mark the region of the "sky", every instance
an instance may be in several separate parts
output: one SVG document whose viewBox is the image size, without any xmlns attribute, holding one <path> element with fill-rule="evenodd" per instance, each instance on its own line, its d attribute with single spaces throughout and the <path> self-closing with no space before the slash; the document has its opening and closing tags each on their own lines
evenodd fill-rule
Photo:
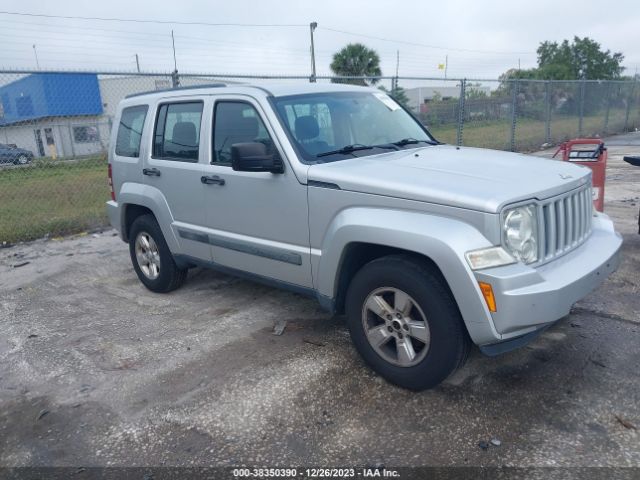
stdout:
<svg viewBox="0 0 640 480">
<path fill-rule="evenodd" d="M 123 0 L 46 2 L 30 0 L 5 0 L 0 4 L 0 38 L 0 69 L 36 69 L 36 56 L 41 70 L 70 69 L 112 71 L 135 71 L 137 53 L 141 71 L 169 72 L 174 66 L 171 32 L 174 32 L 177 69 L 185 73 L 288 75 L 309 75 L 311 70 L 309 22 L 318 22 L 315 34 L 317 75 L 329 75 L 332 54 L 350 42 L 360 42 L 377 51 L 380 57 L 383 75 L 395 75 L 397 58 L 399 75 L 442 78 L 446 73 L 437 67 L 447 62 L 447 78 L 496 78 L 509 68 L 530 68 L 536 65 L 536 48 L 542 40 L 558 41 L 578 35 L 592 37 L 605 48 L 625 55 L 626 74 L 632 75 L 640 66 L 640 3 L 636 0 L 624 0 L 608 4 L 578 0 L 542 0 L 532 1 L 466 0 L 435 2 L 426 0 L 366 1 L 359 0 L 283 1 L 211 0 L 161 2 Z M 155 21 L 161 23 L 90 20 L 14 15 L 5 12 L 76 17 L 95 17 Z M 240 25 L 206 25 L 184 24 L 197 22 Z"/>
</svg>

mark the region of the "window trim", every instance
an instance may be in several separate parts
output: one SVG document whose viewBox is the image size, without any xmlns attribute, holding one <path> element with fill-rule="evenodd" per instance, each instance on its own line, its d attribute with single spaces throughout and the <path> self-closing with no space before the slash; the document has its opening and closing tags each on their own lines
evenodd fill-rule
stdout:
<svg viewBox="0 0 640 480">
<path fill-rule="evenodd" d="M 202 138 L 202 130 L 205 113 L 205 100 L 200 98 L 198 99 L 190 100 L 168 101 L 164 101 L 157 104 L 151 137 L 151 153 L 150 158 L 154 160 L 165 160 L 178 162 L 195 164 L 200 163 L 201 157 L 201 150 L 200 146 Z M 162 107 L 166 105 L 177 105 L 180 104 L 201 104 L 202 108 L 200 122 L 200 126 L 198 142 L 198 157 L 194 161 L 186 160 L 184 158 L 164 156 L 155 156 L 156 134 L 156 130 L 158 125 L 158 121 Z M 164 142 L 166 127 L 166 113 L 165 113 L 163 126 L 162 137 Z"/>
<path fill-rule="evenodd" d="M 270 132 L 266 122 L 256 105 L 247 100 L 243 99 L 222 98 L 222 99 L 214 99 L 211 135 L 211 159 L 209 163 L 210 165 L 214 165 L 226 167 L 232 167 L 231 162 L 219 162 L 215 160 L 217 157 L 215 149 L 215 137 L 217 114 L 217 108 L 219 104 L 228 103 L 240 103 L 248 105 L 253 108 L 267 133 L 276 151 L 282 160 L 283 156 L 274 139 L 274 135 Z"/>
<path fill-rule="evenodd" d="M 146 124 L 148 120 L 150 108 L 148 104 L 139 104 L 137 105 L 131 105 L 122 109 L 118 118 L 118 127 L 116 132 L 116 136 L 114 150 L 114 155 L 121 157 L 128 158 L 141 158 L 144 134 L 144 129 Z M 144 108 L 144 116 L 142 124 L 142 128 L 140 134 L 140 138 L 138 143 L 137 156 L 128 155 L 124 155 L 117 152 L 118 144 L 118 136 L 120 129 L 122 125 L 122 118 L 123 114 L 126 110 L 133 109 L 141 109 Z"/>
</svg>

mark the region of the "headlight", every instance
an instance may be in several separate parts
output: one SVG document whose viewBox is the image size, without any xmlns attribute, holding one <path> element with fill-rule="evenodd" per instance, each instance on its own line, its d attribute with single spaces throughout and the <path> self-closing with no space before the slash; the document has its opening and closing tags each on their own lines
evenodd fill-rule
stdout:
<svg viewBox="0 0 640 480">
<path fill-rule="evenodd" d="M 505 212 L 503 223 L 503 236 L 506 249 L 517 259 L 525 264 L 529 264 L 538 261 L 537 218 L 537 211 L 536 206 L 532 204 L 513 208 Z"/>
</svg>

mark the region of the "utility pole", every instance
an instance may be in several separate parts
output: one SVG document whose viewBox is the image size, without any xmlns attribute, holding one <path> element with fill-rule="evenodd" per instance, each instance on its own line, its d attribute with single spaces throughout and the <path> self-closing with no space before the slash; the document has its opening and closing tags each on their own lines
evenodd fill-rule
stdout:
<svg viewBox="0 0 640 480">
<path fill-rule="evenodd" d="M 518 71 L 522 70 L 521 69 L 521 60 L 522 59 L 518 58 Z"/>
<path fill-rule="evenodd" d="M 394 85 L 392 85 L 392 90 L 397 90 L 398 86 L 399 78 L 398 80 L 399 72 L 399 50 L 397 50 L 396 65 L 396 73 L 394 81 Z"/>
<path fill-rule="evenodd" d="M 36 46 L 37 45 L 33 44 L 33 47 L 35 58 L 37 69 L 40 70 L 40 67 L 37 52 Z"/>
<path fill-rule="evenodd" d="M 173 88 L 176 88 L 180 86 L 177 67 L 175 44 L 174 34 L 173 30 L 171 30 L 172 42 L 173 53 L 174 63 L 174 70 L 172 74 L 172 80 Z"/>
<path fill-rule="evenodd" d="M 448 60 L 448 55 L 446 55 L 445 58 L 445 65 L 444 74 L 444 78 L 447 79 Z"/>
<path fill-rule="evenodd" d="M 138 54 L 136 52 L 135 56 L 137 71 L 139 74 L 140 72 L 140 67 Z"/>
<path fill-rule="evenodd" d="M 315 60 L 314 39 L 314 31 L 317 27 L 317 22 L 311 22 L 310 25 L 311 50 L 311 61 L 312 73 L 310 79 L 311 84 L 316 82 L 316 64 Z"/>
</svg>

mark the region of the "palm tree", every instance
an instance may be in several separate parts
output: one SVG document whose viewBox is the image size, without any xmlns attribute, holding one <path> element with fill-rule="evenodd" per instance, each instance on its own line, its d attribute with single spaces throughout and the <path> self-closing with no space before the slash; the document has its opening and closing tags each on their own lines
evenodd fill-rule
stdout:
<svg viewBox="0 0 640 480">
<path fill-rule="evenodd" d="M 349 44 L 333 55 L 333 60 L 330 67 L 334 74 L 340 76 L 354 76 L 371 77 L 366 81 L 363 79 L 331 79 L 335 83 L 346 83 L 358 85 L 367 85 L 367 81 L 371 84 L 375 84 L 379 79 L 382 74 L 380 67 L 380 59 L 377 53 L 373 50 L 360 43 Z"/>
</svg>

